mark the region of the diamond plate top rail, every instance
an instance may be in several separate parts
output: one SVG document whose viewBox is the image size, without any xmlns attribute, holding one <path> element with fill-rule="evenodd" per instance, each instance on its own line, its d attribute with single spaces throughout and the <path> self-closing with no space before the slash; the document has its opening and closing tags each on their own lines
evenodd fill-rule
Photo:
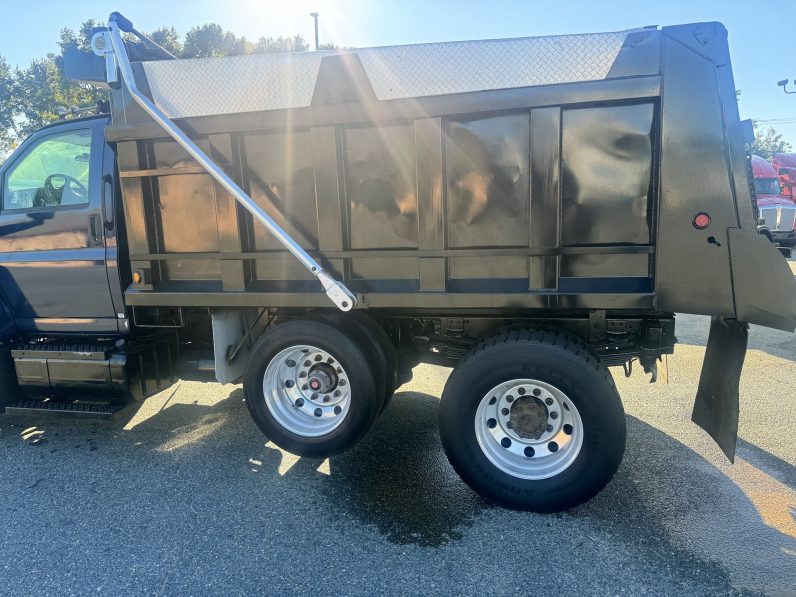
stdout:
<svg viewBox="0 0 796 597">
<path fill-rule="evenodd" d="M 605 79 L 630 31 L 621 32 L 494 40 L 450 42 L 361 49 L 350 52 L 358 55 L 378 101 Z M 338 52 L 336 51 L 277 54 L 261 54 L 219 58 L 144 62 L 143 67 L 155 104 L 170 118 L 181 118 L 308 107 L 311 101 L 323 57 Z"/>
</svg>

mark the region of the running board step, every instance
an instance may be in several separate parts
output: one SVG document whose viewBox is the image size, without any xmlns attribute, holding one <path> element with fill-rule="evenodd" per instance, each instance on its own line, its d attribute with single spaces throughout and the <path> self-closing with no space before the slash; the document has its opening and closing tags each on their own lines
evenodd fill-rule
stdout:
<svg viewBox="0 0 796 597">
<path fill-rule="evenodd" d="M 107 420 L 111 419 L 127 405 L 121 404 L 103 404 L 44 400 L 46 401 L 32 400 L 22 400 L 5 407 L 4 415 L 48 416 L 54 417 Z"/>
</svg>

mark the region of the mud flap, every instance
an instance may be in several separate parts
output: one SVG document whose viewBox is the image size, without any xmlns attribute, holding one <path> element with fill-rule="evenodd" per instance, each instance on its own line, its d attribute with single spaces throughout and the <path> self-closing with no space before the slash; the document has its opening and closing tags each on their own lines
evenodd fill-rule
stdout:
<svg viewBox="0 0 796 597">
<path fill-rule="evenodd" d="M 716 442 L 731 462 L 734 462 L 739 414 L 739 386 L 741 373 L 747 348 L 748 334 L 748 324 L 731 319 L 713 316 L 697 394 L 691 420 L 706 431 Z"/>
</svg>

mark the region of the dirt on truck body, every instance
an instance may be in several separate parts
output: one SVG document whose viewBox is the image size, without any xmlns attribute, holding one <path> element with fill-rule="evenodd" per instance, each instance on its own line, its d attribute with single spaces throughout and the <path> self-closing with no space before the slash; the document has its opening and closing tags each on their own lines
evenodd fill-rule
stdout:
<svg viewBox="0 0 796 597">
<path fill-rule="evenodd" d="M 9 373 L 26 393 L 54 395 L 64 411 L 86 403 L 73 393 L 89 387 L 109 393 L 108 404 L 147 396 L 182 376 L 208 374 L 223 382 L 243 381 L 248 408 L 260 429 L 276 444 L 299 455 L 328 456 L 350 448 L 365 434 L 414 364 L 424 359 L 454 366 L 439 407 L 442 443 L 453 467 L 474 490 L 506 506 L 544 511 L 566 508 L 590 498 L 610 480 L 624 455 L 625 423 L 622 405 L 607 367 L 640 365 L 655 381 L 661 357 L 675 350 L 675 311 L 714 317 L 693 417 L 733 459 L 738 419 L 738 387 L 750 323 L 792 331 L 796 325 L 796 284 L 782 256 L 757 229 L 759 216 L 748 148 L 751 126 L 739 118 L 725 28 L 716 22 L 605 33 L 175 61 L 117 13 L 94 36 L 93 52 L 67 56 L 68 75 L 110 87 L 109 115 L 62 123 L 36 134 L 2 168 L 7 178 L 27 152 L 63 128 L 89 136 L 92 170 L 81 183 L 79 173 L 5 194 L 30 203 L 27 228 L 19 221 L 0 222 L 0 287 L 5 297 Z M 87 206 L 89 242 L 104 249 L 105 307 L 92 298 L 78 315 L 44 316 L 33 265 L 13 248 L 55 222 L 62 198 Z M 38 407 L 30 400 L 5 410 L 15 412 Z M 138 36 L 141 44 L 123 40 L 122 33 Z M 83 377 L 68 374 L 77 361 Z M 52 279 L 67 284 L 63 269 Z"/>
</svg>

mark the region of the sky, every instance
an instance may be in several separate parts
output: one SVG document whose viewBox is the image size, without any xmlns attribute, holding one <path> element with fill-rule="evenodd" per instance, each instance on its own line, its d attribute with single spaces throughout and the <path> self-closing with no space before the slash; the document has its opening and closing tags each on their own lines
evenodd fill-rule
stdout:
<svg viewBox="0 0 796 597">
<path fill-rule="evenodd" d="M 163 25 L 174 26 L 182 36 L 194 25 L 214 22 L 252 40 L 267 36 L 302 34 L 308 41 L 313 39 L 313 23 L 309 13 L 319 11 L 320 41 L 358 47 L 426 42 L 613 31 L 651 25 L 660 26 L 703 21 L 721 21 L 728 29 L 736 87 L 742 90 L 740 105 L 742 117 L 771 122 L 796 149 L 796 95 L 786 95 L 776 83 L 783 79 L 796 80 L 796 0 L 656 0 L 620 0 L 613 2 L 570 0 L 547 1 L 525 0 L 201 0 L 186 1 L 172 0 L 0 0 L 3 17 L 0 21 L 0 53 L 13 65 L 24 66 L 32 59 L 57 50 L 58 31 L 65 26 L 76 30 L 84 19 L 93 18 L 105 21 L 110 12 L 117 9 L 131 19 L 139 30 L 148 31 Z"/>
</svg>

